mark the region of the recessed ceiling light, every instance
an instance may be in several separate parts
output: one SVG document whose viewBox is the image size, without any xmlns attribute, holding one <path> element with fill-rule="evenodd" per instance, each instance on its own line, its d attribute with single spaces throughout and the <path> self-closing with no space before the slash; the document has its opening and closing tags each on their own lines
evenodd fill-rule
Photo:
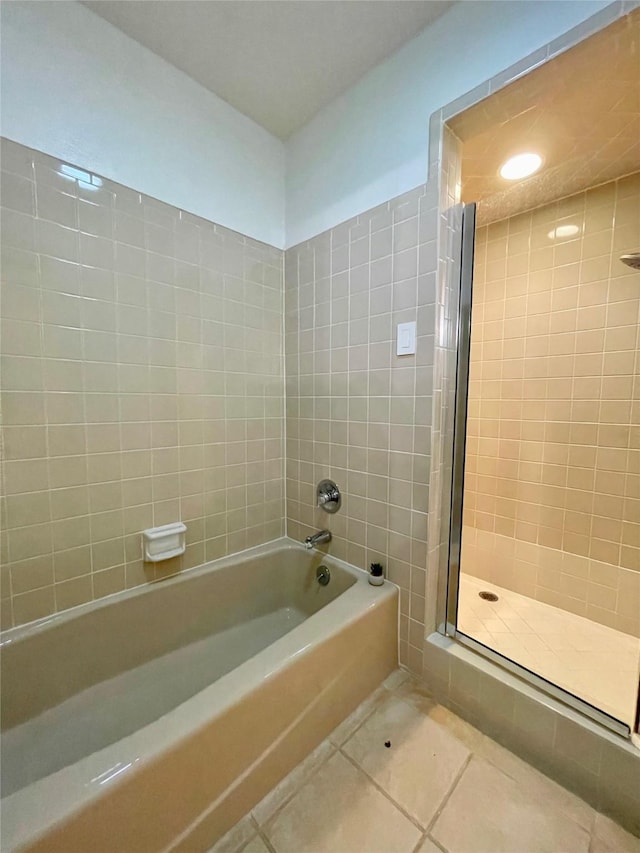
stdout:
<svg viewBox="0 0 640 853">
<path fill-rule="evenodd" d="M 578 234 L 581 230 L 580 226 L 573 224 L 565 224 L 557 227 L 548 232 L 548 238 L 552 240 L 565 239 L 571 238 Z"/>
<path fill-rule="evenodd" d="M 507 180 L 518 180 L 529 176 L 537 171 L 542 166 L 542 157 L 536 153 L 528 152 L 513 156 L 502 165 L 499 172 L 502 177 Z"/>
</svg>

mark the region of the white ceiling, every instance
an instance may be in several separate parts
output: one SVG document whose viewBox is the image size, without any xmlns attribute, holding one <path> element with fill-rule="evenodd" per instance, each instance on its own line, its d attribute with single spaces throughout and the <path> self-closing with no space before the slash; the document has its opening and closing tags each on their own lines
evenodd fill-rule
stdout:
<svg viewBox="0 0 640 853">
<path fill-rule="evenodd" d="M 352 85 L 368 71 L 444 13 L 454 0 L 125 0 L 82 0 L 84 5 L 169 62 L 283 140 L 307 123 L 320 109 Z"/>
</svg>

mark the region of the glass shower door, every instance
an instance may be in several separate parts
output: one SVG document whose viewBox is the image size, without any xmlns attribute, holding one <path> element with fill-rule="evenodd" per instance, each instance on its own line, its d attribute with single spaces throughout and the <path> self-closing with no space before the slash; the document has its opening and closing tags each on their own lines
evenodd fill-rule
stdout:
<svg viewBox="0 0 640 853">
<path fill-rule="evenodd" d="M 627 571 L 603 558 L 610 556 L 606 537 L 590 552 L 593 533 L 612 538 L 618 507 L 624 524 L 625 498 L 611 493 L 620 481 L 609 468 L 623 458 L 607 445 L 636 433 L 608 420 L 624 416 L 625 406 L 595 405 L 593 399 L 617 402 L 613 396 L 629 384 L 611 372 L 617 359 L 607 357 L 616 327 L 608 328 L 607 319 L 622 318 L 621 302 L 629 312 L 635 303 L 607 287 L 580 289 L 580 284 L 566 284 L 567 269 L 540 275 L 494 277 L 510 245 L 530 246 L 545 235 L 557 235 L 560 225 L 533 222 L 530 215 L 476 230 L 476 205 L 465 205 L 463 221 L 458 359 L 446 632 L 615 731 L 628 736 L 637 724 L 640 639 L 607 623 L 615 618 L 588 600 L 600 588 L 612 603 L 612 584 Z M 575 327 L 598 321 L 601 329 Z"/>
</svg>

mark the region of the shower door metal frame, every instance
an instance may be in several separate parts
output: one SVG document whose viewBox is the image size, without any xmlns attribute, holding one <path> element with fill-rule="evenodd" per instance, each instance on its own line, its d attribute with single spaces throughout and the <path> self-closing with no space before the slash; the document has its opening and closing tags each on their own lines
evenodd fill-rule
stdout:
<svg viewBox="0 0 640 853">
<path fill-rule="evenodd" d="M 471 329 L 471 321 L 476 220 L 476 203 L 464 204 L 462 215 L 460 254 L 460 285 L 457 324 L 457 353 L 451 495 L 448 568 L 447 576 L 445 634 L 452 637 L 456 637 L 459 585 L 465 464 Z"/>
<path fill-rule="evenodd" d="M 457 624 L 463 509 L 471 330 L 476 214 L 476 205 L 472 203 L 463 206 L 460 254 L 460 286 L 457 325 L 457 353 L 450 517 L 446 587 L 443 618 L 438 620 L 440 632 L 502 667 L 538 689 L 610 730 L 629 739 L 631 733 L 630 726 L 507 657 L 458 630 Z M 640 697 L 637 710 L 640 714 Z"/>
</svg>

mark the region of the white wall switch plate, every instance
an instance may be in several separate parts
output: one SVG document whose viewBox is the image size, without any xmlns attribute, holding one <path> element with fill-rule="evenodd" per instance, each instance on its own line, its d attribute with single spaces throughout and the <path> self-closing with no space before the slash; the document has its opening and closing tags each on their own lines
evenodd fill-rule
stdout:
<svg viewBox="0 0 640 853">
<path fill-rule="evenodd" d="M 397 355 L 410 355 L 416 353 L 416 322 L 402 323 L 397 325 Z"/>
</svg>

